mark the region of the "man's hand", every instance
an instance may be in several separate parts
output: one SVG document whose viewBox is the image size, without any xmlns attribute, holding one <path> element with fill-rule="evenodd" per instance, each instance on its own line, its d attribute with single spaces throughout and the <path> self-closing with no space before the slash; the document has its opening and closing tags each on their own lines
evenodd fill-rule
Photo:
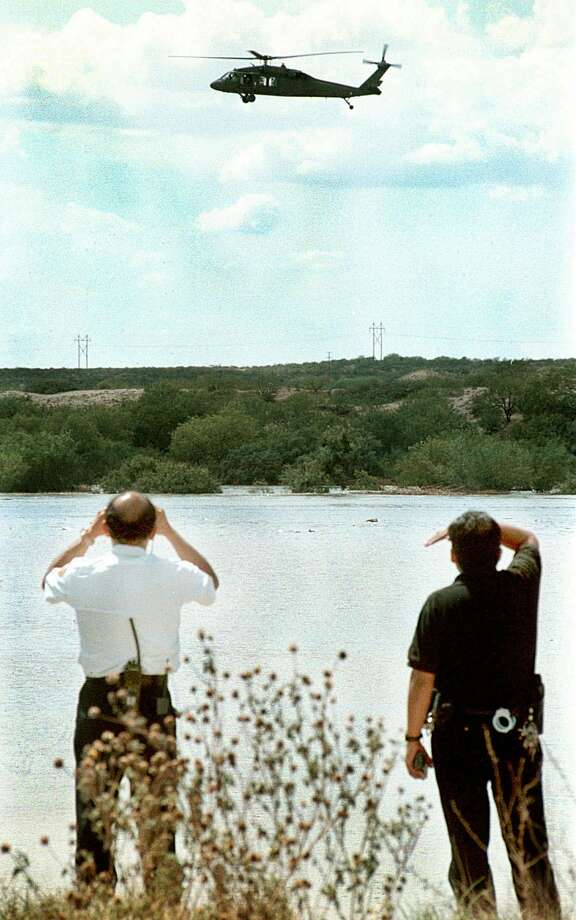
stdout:
<svg viewBox="0 0 576 920">
<path fill-rule="evenodd" d="M 93 542 L 100 536 L 108 536 L 109 534 L 106 522 L 106 509 L 101 509 L 89 526 L 82 532 L 81 537 Z"/>
<path fill-rule="evenodd" d="M 419 779 L 426 779 L 427 768 L 433 766 L 433 761 L 420 741 L 407 742 L 405 761 L 408 772 L 412 778 Z M 423 755 L 426 767 L 423 769 L 417 770 L 414 766 L 414 760 L 419 753 Z"/>
<path fill-rule="evenodd" d="M 47 576 L 54 568 L 62 568 L 75 558 L 83 556 L 95 540 L 100 536 L 108 536 L 109 534 L 106 522 L 106 509 L 101 509 L 92 522 L 81 533 L 80 537 L 65 550 L 61 553 L 51 562 L 42 579 L 41 584 L 42 589 L 44 589 Z"/>
<path fill-rule="evenodd" d="M 429 538 L 425 541 L 424 546 L 427 547 L 431 546 L 438 542 L 442 541 L 448 537 L 448 528 L 443 528 L 436 532 Z"/>
<path fill-rule="evenodd" d="M 530 545 L 538 548 L 539 543 L 537 537 L 532 532 L 516 526 L 504 523 L 500 523 L 501 535 L 501 545 L 515 552 L 522 546 L 526 545 Z M 448 527 L 439 530 L 426 540 L 424 546 L 428 547 L 447 538 L 448 536 Z"/>
<path fill-rule="evenodd" d="M 187 542 L 172 526 L 168 521 L 166 514 L 163 509 L 156 507 L 156 521 L 153 533 L 153 536 L 163 536 L 168 540 L 179 557 L 184 561 L 190 562 L 199 568 L 212 578 L 216 590 L 219 585 L 219 581 L 212 567 L 202 554 Z"/>
<path fill-rule="evenodd" d="M 166 513 L 163 509 L 156 506 L 156 520 L 153 535 L 167 536 L 171 528 L 167 518 Z"/>
</svg>

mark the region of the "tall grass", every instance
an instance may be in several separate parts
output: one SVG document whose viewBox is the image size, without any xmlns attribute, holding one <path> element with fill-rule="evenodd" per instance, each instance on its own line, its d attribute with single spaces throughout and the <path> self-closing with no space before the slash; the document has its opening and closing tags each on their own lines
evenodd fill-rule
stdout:
<svg viewBox="0 0 576 920">
<path fill-rule="evenodd" d="M 27 857 L 3 844 L 4 859 L 11 860 L 12 878 L 0 894 L 0 920 L 290 920 L 447 920 L 448 916 L 468 920 L 466 913 L 455 914 L 443 897 L 430 897 L 431 904 L 419 910 L 406 907 L 403 898 L 415 848 L 430 808 L 422 796 L 408 797 L 402 789 L 389 790 L 390 776 L 401 749 L 388 735 L 382 720 L 338 716 L 334 686 L 335 670 L 347 656 L 342 651 L 333 666 L 316 679 L 300 670 L 296 647 L 291 647 L 292 665 L 287 679 L 257 667 L 234 676 L 218 667 L 211 637 L 200 632 L 201 666 L 196 672 L 189 707 L 179 715 L 179 741 L 177 747 L 169 720 L 148 726 L 133 706 L 134 700 L 125 689 L 111 686 L 117 714 L 99 741 L 87 748 L 78 777 L 99 833 L 115 855 L 119 883 L 115 891 L 109 879 L 101 878 L 54 893 L 42 892 L 34 882 Z M 124 859 L 117 841 L 128 838 L 138 860 Z M 118 796 L 119 775 L 129 777 L 130 797 Z M 180 860 L 170 852 L 171 834 L 178 830 Z"/>
</svg>

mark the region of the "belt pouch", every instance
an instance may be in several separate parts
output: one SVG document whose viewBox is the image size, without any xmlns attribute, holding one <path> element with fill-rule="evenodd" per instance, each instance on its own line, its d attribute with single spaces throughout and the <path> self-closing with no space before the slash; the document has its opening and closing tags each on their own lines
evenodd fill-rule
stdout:
<svg viewBox="0 0 576 920">
<path fill-rule="evenodd" d="M 125 666 L 122 676 L 122 682 L 124 687 L 128 690 L 129 694 L 135 697 L 135 702 L 138 706 L 142 684 L 142 671 L 137 661 L 131 659 Z"/>
<path fill-rule="evenodd" d="M 531 696 L 531 700 L 529 706 L 533 713 L 533 720 L 537 727 L 539 734 L 543 734 L 544 718 L 544 704 L 545 688 L 540 674 L 535 674 L 533 678 Z"/>
</svg>

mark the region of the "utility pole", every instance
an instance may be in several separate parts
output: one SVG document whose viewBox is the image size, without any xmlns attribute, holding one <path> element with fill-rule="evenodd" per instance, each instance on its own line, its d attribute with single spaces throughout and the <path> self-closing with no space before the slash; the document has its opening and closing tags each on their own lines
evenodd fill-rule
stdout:
<svg viewBox="0 0 576 920">
<path fill-rule="evenodd" d="M 77 346 L 77 355 L 78 369 L 81 369 L 82 365 L 82 357 L 84 354 L 85 360 L 85 368 L 87 369 L 89 365 L 88 362 L 88 349 L 90 340 L 87 334 L 83 339 L 79 334 L 75 339 Z"/>
<path fill-rule="evenodd" d="M 372 353 L 373 360 L 376 360 L 376 356 L 377 346 L 379 346 L 379 359 L 381 362 L 383 355 L 383 338 L 384 328 L 381 321 L 378 326 L 374 322 L 369 329 L 372 333 Z"/>
</svg>

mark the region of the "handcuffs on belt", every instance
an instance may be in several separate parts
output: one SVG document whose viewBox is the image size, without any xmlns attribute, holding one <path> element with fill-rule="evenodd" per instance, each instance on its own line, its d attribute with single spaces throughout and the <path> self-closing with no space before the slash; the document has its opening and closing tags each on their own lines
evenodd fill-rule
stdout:
<svg viewBox="0 0 576 920">
<path fill-rule="evenodd" d="M 528 707 L 526 720 L 518 729 L 519 735 L 526 750 L 533 758 L 538 749 L 542 723 L 542 704 L 544 692 L 543 684 L 537 675 L 538 701 L 536 705 L 536 712 L 534 704 Z M 436 727 L 441 727 L 448 724 L 453 718 L 456 713 L 456 707 L 450 702 L 442 702 L 439 692 L 435 691 L 430 712 L 427 717 L 425 726 L 428 731 L 432 731 Z M 480 716 L 485 716 L 487 720 L 490 719 L 493 729 L 500 734 L 508 734 L 517 726 L 517 716 L 506 707 L 500 707 L 492 713 L 488 711 L 484 712 L 480 711 L 465 713 Z"/>
</svg>

